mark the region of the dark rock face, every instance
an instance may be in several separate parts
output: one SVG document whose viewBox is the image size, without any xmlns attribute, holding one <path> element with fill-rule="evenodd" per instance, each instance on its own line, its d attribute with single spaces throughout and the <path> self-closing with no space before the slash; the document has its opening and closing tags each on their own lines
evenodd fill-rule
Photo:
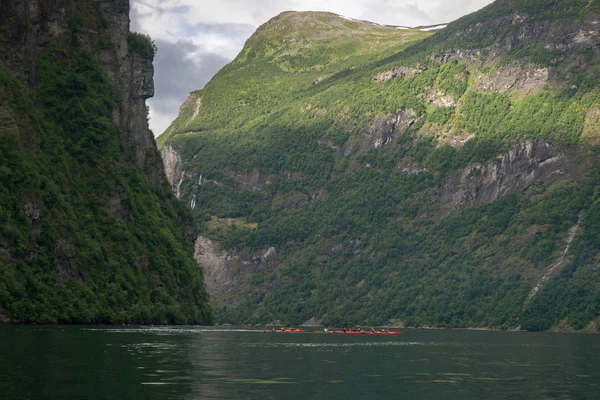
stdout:
<svg viewBox="0 0 600 400">
<path fill-rule="evenodd" d="M 535 184 L 550 184 L 572 176 L 574 166 L 572 158 L 546 143 L 542 142 L 526 142 L 515 146 L 510 152 L 485 165 L 474 164 L 460 171 L 455 175 L 447 180 L 440 189 L 439 199 L 441 203 L 447 206 L 452 210 L 458 210 L 478 204 L 493 202 L 502 196 L 511 193 L 524 193 Z"/>
<path fill-rule="evenodd" d="M 399 67 L 394 69 L 376 73 L 372 78 L 373 81 L 385 81 L 399 77 L 412 77 L 422 73 L 424 69 L 417 68 L 403 67 Z"/>
<path fill-rule="evenodd" d="M 152 60 L 135 53 L 129 52 L 126 57 L 120 69 L 121 73 L 118 84 L 121 90 L 121 96 L 123 100 L 120 112 L 115 113 L 115 122 L 118 122 L 126 136 L 126 140 L 130 143 L 135 150 L 133 157 L 136 163 L 146 174 L 150 182 L 155 185 L 161 185 L 167 183 L 162 162 L 153 134 L 149 128 L 148 124 L 146 100 L 154 95 L 154 88 L 153 77 L 154 71 Z"/>
<path fill-rule="evenodd" d="M 96 52 L 102 64 L 103 71 L 120 93 L 121 105 L 113 111 L 113 120 L 119 128 L 127 148 L 134 149 L 131 154 L 126 154 L 127 158 L 143 170 L 153 185 L 161 185 L 166 183 L 162 164 L 153 135 L 148 126 L 145 100 L 153 96 L 154 91 L 152 59 L 130 51 L 128 44 L 129 24 L 129 0 L 94 0 L 76 7 L 90 8 L 89 12 L 100 12 L 107 26 L 103 36 L 109 38 L 111 46 L 104 46 L 98 53 L 99 32 L 93 27 L 82 26 L 76 33 L 77 41 L 82 48 Z M 6 34 L 9 44 L 0 50 L 0 57 L 9 64 L 19 66 L 24 72 L 30 85 L 35 84 L 37 62 L 39 51 L 52 40 L 68 32 L 71 15 L 67 5 L 59 1 L 27 0 L 29 1 L 7 0 L 0 3 L 0 25 L 8 27 Z"/>
<path fill-rule="evenodd" d="M 199 267 L 192 257 L 192 246 L 196 237 L 195 224 L 188 213 L 168 194 L 168 183 L 154 137 L 148 126 L 146 100 L 154 94 L 153 53 L 131 37 L 129 15 L 130 0 L 0 0 L 0 71 L 5 78 L 0 83 L 0 137 L 9 139 L 0 146 L 12 154 L 0 168 L 8 179 L 0 185 L 0 203 L 10 205 L 0 219 L 0 284 L 8 276 L 17 283 L 7 284 L 0 303 L 0 322 L 147 323 L 152 319 L 162 323 L 211 323 L 212 316 Z M 106 283 L 110 280 L 113 294 L 129 284 L 127 300 L 106 301 Z M 30 276 L 48 283 L 32 296 Z M 81 310 L 71 306 L 70 296 L 77 296 L 85 305 Z M 168 302 L 175 311 L 169 315 L 162 307 Z M 110 274 L 103 267 L 109 264 L 115 268 Z M 22 300 L 32 307 L 14 306 Z M 168 250 L 155 245 L 168 242 Z M 71 91 L 63 88 L 69 84 L 77 87 Z M 118 283 L 114 276 L 128 276 Z M 53 109 L 54 103 L 63 105 L 62 109 Z M 81 296 L 80 288 L 85 288 L 87 296 Z M 150 292 L 161 292 L 152 299 Z"/>
<path fill-rule="evenodd" d="M 247 251 L 236 252 L 223 249 L 221 243 L 199 235 L 196 241 L 195 246 L 195 258 L 204 266 L 205 281 L 206 289 L 210 295 L 217 295 L 227 293 L 228 291 L 237 287 L 256 271 L 260 264 L 264 264 L 274 259 L 276 255 L 276 251 L 273 247 L 260 251 L 251 252 Z"/>
<path fill-rule="evenodd" d="M 167 182 L 171 185 L 173 191 L 179 199 L 180 195 L 178 189 L 180 183 L 184 172 L 182 168 L 183 165 L 181 157 L 177 151 L 176 151 L 172 146 L 168 145 L 161 149 L 161 155 L 165 170 Z"/>
<path fill-rule="evenodd" d="M 2 59 L 9 63 L 21 65 L 29 83 L 35 82 L 35 73 L 37 64 L 38 46 L 42 46 L 54 38 L 66 32 L 68 25 L 66 11 L 55 1 L 42 5 L 40 0 L 19 1 L 15 0 L 9 0 L 0 2 L 0 25 L 8 27 L 6 34 L 9 46 L 3 46 L 0 52 Z"/>
<path fill-rule="evenodd" d="M 371 146 L 375 148 L 381 148 L 393 139 L 401 134 L 416 122 L 417 114 L 413 109 L 407 109 L 391 115 L 378 117 L 368 131 Z"/>
<path fill-rule="evenodd" d="M 431 57 L 434 60 L 444 63 L 448 62 L 451 60 L 457 60 L 463 62 L 482 62 L 481 50 L 451 49 L 441 53 L 436 54 Z"/>
<path fill-rule="evenodd" d="M 256 168 L 250 171 L 239 171 L 235 172 L 227 171 L 225 172 L 232 177 L 234 181 L 242 187 L 257 190 L 263 190 L 267 186 L 271 184 L 271 182 L 268 175 L 261 174 L 259 170 Z"/>
<path fill-rule="evenodd" d="M 591 15 L 579 21 L 549 20 L 536 20 L 532 18 L 525 12 L 516 12 L 505 14 L 497 18 L 480 22 L 469 27 L 463 31 L 459 31 L 456 35 L 466 37 L 472 34 L 486 32 L 493 38 L 501 28 L 509 26 L 513 28 L 510 34 L 506 36 L 497 50 L 501 52 L 510 52 L 522 44 L 533 40 L 540 41 L 547 50 L 567 51 L 571 52 L 587 48 L 592 49 L 597 55 L 600 50 L 598 46 L 600 42 L 600 33 L 598 29 L 600 21 L 597 15 Z M 474 61 L 480 56 L 481 52 L 456 49 L 435 57 L 443 60 L 449 58 L 456 58 L 460 60 Z"/>
<path fill-rule="evenodd" d="M 419 118 L 415 110 L 411 109 L 403 109 L 398 112 L 386 115 L 381 115 L 375 118 L 372 124 L 365 130 L 363 135 L 356 140 L 348 142 L 344 147 L 343 154 L 347 157 L 367 151 L 371 148 L 380 149 L 389 143 L 395 138 L 399 136 L 415 123 Z"/>
<path fill-rule="evenodd" d="M 505 45 L 506 50 L 510 51 L 520 44 L 533 39 L 543 40 L 546 44 L 546 48 L 561 51 L 574 51 L 585 48 L 596 48 L 600 42 L 600 32 L 598 32 L 598 21 L 591 18 L 575 24 L 568 23 L 544 21 L 542 22 L 523 23 L 515 33 L 507 38 Z"/>
<path fill-rule="evenodd" d="M 532 94 L 538 92 L 548 83 L 552 76 L 553 72 L 551 68 L 543 67 L 539 67 L 532 64 L 526 65 L 516 65 L 502 68 L 491 76 L 480 76 L 474 87 L 480 90 L 501 93 L 509 91 L 515 91 L 524 94 Z"/>
</svg>

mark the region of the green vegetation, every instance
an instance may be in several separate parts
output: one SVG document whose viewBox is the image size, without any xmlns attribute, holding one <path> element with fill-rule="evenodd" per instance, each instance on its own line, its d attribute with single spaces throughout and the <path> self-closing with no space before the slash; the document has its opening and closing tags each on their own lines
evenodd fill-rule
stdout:
<svg viewBox="0 0 600 400">
<path fill-rule="evenodd" d="M 258 270 L 234 293 L 213 296 L 218 321 L 234 323 L 282 322 L 296 325 L 314 316 L 328 325 L 405 323 L 412 326 L 526 328 L 534 331 L 560 325 L 580 330 L 599 317 L 600 301 L 597 272 L 598 234 L 593 218 L 598 200 L 597 148 L 582 140 L 589 108 L 598 107 L 598 82 L 591 78 L 599 64 L 597 50 L 577 49 L 574 54 L 561 50 L 561 60 L 554 60 L 544 46 L 546 37 L 532 37 L 507 49 L 504 45 L 515 30 L 537 19 L 570 27 L 580 22 L 585 4 L 536 1 L 499 2 L 454 23 L 438 34 L 382 27 L 319 13 L 284 14 L 259 28 L 236 60 L 226 67 L 202 90 L 191 94 L 194 101 L 159 139 L 160 146 L 171 145 L 181 154 L 186 172 L 204 176 L 202 185 L 187 180 L 182 187 L 184 201 L 196 197 L 194 215 L 202 233 L 232 249 L 263 250 L 272 246 L 277 249 L 277 260 L 252 267 Z M 507 194 L 492 202 L 448 204 L 441 199 L 456 192 L 448 182 L 476 163 L 499 168 L 498 155 L 513 153 L 514 145 L 529 141 L 569 160 L 576 171 L 555 171 L 566 176 L 549 185 L 536 182 L 523 191 Z M 553 65 L 558 71 L 546 84 L 527 91 L 482 89 L 506 66 L 527 72 Z M 559 274 L 548 281 L 531 300 L 532 288 L 563 254 L 570 229 L 580 226 Z M 462 190 L 474 197 L 482 189 L 482 168 L 470 168 Z M 515 11 L 526 12 L 528 19 L 514 25 L 494 22 L 508 20 Z M 262 184 L 240 183 L 239 174 L 258 172 Z M 380 129 L 390 136 L 380 149 L 373 145 Z M 574 58 L 586 57 L 586 69 L 570 70 Z M 392 80 L 372 79 L 386 71 L 402 71 Z M 240 224 L 214 224 L 215 219 L 235 218 Z M 466 31 L 480 21 L 476 32 Z M 525 169 L 516 180 L 532 172 Z M 582 55 L 591 50 L 595 58 Z"/>
<path fill-rule="evenodd" d="M 137 53 L 144 57 L 153 59 L 157 52 L 157 48 L 154 42 L 149 35 L 133 32 L 128 33 L 128 43 L 130 51 Z"/>
<path fill-rule="evenodd" d="M 78 35 L 68 35 L 52 41 L 38 54 L 35 86 L 23 85 L 24 78 L 0 63 L 0 113 L 2 117 L 0 148 L 0 314 L 21 323 L 129 323 L 160 324 L 211 323 L 212 314 L 204 287 L 202 273 L 194 259 L 180 223 L 190 216 L 166 187 L 153 187 L 142 171 L 126 159 L 128 149 L 117 126 L 112 121 L 113 110 L 120 105 L 117 94 L 102 71 L 96 56 L 72 39 Z M 71 29 L 75 30 L 86 20 L 77 14 L 69 20 Z"/>
</svg>

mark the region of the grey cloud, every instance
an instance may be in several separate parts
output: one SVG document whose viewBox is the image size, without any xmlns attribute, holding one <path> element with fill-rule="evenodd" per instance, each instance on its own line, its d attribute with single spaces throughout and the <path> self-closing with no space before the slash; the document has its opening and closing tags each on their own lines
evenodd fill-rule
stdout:
<svg viewBox="0 0 600 400">
<path fill-rule="evenodd" d="M 492 0 L 457 0 L 450 2 L 444 2 L 431 13 L 436 22 L 451 22 L 465 15 L 476 11 L 492 3 Z"/>
<path fill-rule="evenodd" d="M 185 100 L 189 92 L 202 88 L 223 66 L 227 64 L 230 60 L 218 54 L 203 52 L 199 52 L 199 48 L 192 43 L 184 41 L 172 43 L 156 40 L 158 51 L 154 61 L 155 69 L 155 97 L 148 102 L 154 113 L 164 117 L 168 116 L 170 121 L 174 120 L 177 115 L 179 107 Z M 154 121 L 150 121 L 155 134 L 160 134 L 167 126 L 155 126 Z M 194 59 L 189 58 L 189 54 L 195 54 Z"/>
<path fill-rule="evenodd" d="M 387 0 L 384 4 L 385 9 L 389 9 L 393 10 L 396 17 L 402 18 L 411 25 L 421 25 L 425 22 L 426 23 L 434 23 L 439 21 L 434 21 L 432 17 L 425 11 L 420 7 L 414 4 L 408 4 L 403 6 L 399 6 L 397 1 L 391 0 Z"/>
<path fill-rule="evenodd" d="M 406 6 L 399 6 L 393 1 L 389 0 L 381 7 L 386 10 L 388 22 L 386 23 L 394 25 L 414 26 L 432 24 L 440 21 L 436 21 L 422 9 L 415 5 L 410 4 Z"/>
<path fill-rule="evenodd" d="M 187 37 L 207 35 L 215 35 L 223 39 L 229 40 L 239 45 L 240 49 L 245 40 L 252 35 L 256 29 L 255 26 L 247 24 L 223 23 L 198 23 L 196 24 L 187 24 L 183 27 L 183 31 Z"/>
<path fill-rule="evenodd" d="M 388 0 L 370 0 L 368 10 L 361 18 L 377 22 L 395 25 L 416 26 L 445 23 L 449 23 L 468 13 L 474 12 L 491 3 L 493 0 L 466 0 L 444 1 L 421 1 L 417 4 L 410 3 L 406 1 Z M 437 4 L 434 8 L 431 6 Z"/>
<path fill-rule="evenodd" d="M 141 12 L 135 7 L 133 7 L 133 3 L 135 3 L 133 0 L 131 8 L 130 9 L 130 17 L 131 23 L 130 30 L 138 32 L 142 31 L 141 23 L 143 19 L 151 15 L 153 13 L 149 12 L 145 13 Z"/>
<path fill-rule="evenodd" d="M 200 23 L 193 25 L 198 32 L 209 33 L 216 33 L 223 36 L 236 38 L 242 36 L 248 37 L 256 30 L 256 26 L 248 24 L 224 23 Z"/>
<path fill-rule="evenodd" d="M 145 13 L 138 13 L 138 15 L 149 16 L 149 15 L 158 14 L 168 13 L 177 14 L 185 14 L 190 11 L 191 6 L 186 5 L 182 5 L 184 6 L 174 4 L 172 5 L 164 4 L 170 1 L 163 1 L 161 5 L 154 5 L 144 1 L 140 0 L 132 0 L 130 9 L 132 10 L 136 9 L 135 5 L 138 4 L 142 5 L 151 10 Z"/>
</svg>

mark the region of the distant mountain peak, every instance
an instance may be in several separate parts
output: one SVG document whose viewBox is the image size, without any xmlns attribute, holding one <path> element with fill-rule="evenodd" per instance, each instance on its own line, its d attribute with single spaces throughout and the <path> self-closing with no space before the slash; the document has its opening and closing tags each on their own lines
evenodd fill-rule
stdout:
<svg viewBox="0 0 600 400">
<path fill-rule="evenodd" d="M 277 56 L 283 54 L 293 56 L 301 54 L 303 58 L 314 57 L 316 52 L 322 55 L 326 52 L 335 57 L 345 57 L 356 52 L 359 47 L 375 46 L 376 48 L 397 46 L 412 40 L 415 33 L 419 33 L 418 29 L 388 25 L 383 25 L 373 22 L 361 20 L 329 12 L 301 11 L 286 11 L 271 19 L 259 27 L 246 43 L 237 61 L 260 56 Z M 342 54 L 336 55 L 340 50 Z"/>
</svg>

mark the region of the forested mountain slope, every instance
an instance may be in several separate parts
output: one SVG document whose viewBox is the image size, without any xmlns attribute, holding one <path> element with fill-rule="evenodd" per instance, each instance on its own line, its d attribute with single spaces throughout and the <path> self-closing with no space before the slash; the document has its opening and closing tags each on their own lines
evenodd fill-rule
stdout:
<svg viewBox="0 0 600 400">
<path fill-rule="evenodd" d="M 325 13 L 284 13 L 262 26 L 246 44 L 242 52 L 201 91 L 192 92 L 173 124 L 159 139 L 169 179 L 177 196 L 190 204 L 202 234 L 196 239 L 196 257 L 205 265 L 206 281 L 219 322 L 250 323 L 278 321 L 295 325 L 310 320 L 329 325 L 356 324 L 403 324 L 407 326 L 596 329 L 600 310 L 600 216 L 599 179 L 600 99 L 597 77 L 600 73 L 600 7 L 593 1 L 514 0 L 498 2 L 450 24 L 435 34 L 367 23 Z"/>
<path fill-rule="evenodd" d="M 43 1 L 8 1 L 0 2 L 0 322 L 33 323 L 211 323 L 212 315 L 200 268 L 193 257 L 191 244 L 196 235 L 189 213 L 170 192 L 159 153 L 148 125 L 145 100 L 154 93 L 152 60 L 155 50 L 150 38 L 129 32 L 129 0 Z"/>
</svg>

